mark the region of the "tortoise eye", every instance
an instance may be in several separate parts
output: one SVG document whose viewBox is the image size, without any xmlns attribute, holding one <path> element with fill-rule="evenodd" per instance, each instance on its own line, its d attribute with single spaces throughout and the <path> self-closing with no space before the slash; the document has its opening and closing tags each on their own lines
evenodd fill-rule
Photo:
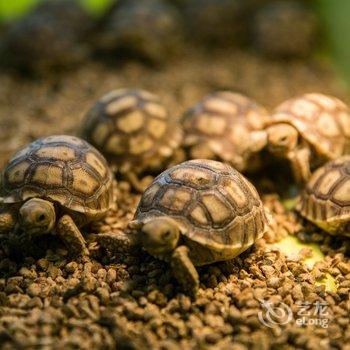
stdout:
<svg viewBox="0 0 350 350">
<path fill-rule="evenodd" d="M 47 217 L 43 214 L 41 214 L 37 217 L 37 221 L 40 222 L 44 221 L 46 218 Z"/>
<path fill-rule="evenodd" d="M 287 136 L 284 136 L 280 138 L 280 141 L 284 143 L 286 140 L 287 142 Z"/>
<path fill-rule="evenodd" d="M 162 234 L 162 238 L 165 238 L 166 239 L 170 237 L 171 235 L 171 231 L 168 230 L 166 231 Z"/>
</svg>

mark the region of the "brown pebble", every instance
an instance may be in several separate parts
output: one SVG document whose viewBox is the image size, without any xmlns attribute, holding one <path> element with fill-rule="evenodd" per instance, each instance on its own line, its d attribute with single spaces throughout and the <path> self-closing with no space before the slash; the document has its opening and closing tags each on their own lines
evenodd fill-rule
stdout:
<svg viewBox="0 0 350 350">
<path fill-rule="evenodd" d="M 350 273 L 350 263 L 340 262 L 337 266 L 337 267 L 341 272 L 342 273 L 346 275 L 346 274 Z"/>
</svg>

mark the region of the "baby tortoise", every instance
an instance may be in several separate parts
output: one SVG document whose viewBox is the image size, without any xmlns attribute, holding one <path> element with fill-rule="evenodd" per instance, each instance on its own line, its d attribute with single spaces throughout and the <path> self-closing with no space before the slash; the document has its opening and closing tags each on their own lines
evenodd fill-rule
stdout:
<svg viewBox="0 0 350 350">
<path fill-rule="evenodd" d="M 250 19 L 249 17 L 251 4 L 251 0 L 190 0 L 185 2 L 183 6 L 183 11 L 185 23 L 188 31 L 188 37 L 195 40 L 206 43 L 210 46 L 240 44 L 245 42 L 248 37 Z"/>
<path fill-rule="evenodd" d="M 266 125 L 268 149 L 272 154 L 289 160 L 291 164 L 295 178 L 300 183 L 305 183 L 309 178 L 312 170 L 330 160 L 349 153 L 350 147 L 350 113 L 348 107 L 337 98 L 317 93 L 307 94 L 288 100 L 277 107 L 271 118 L 268 119 Z"/>
<path fill-rule="evenodd" d="M 206 96 L 192 108 L 184 114 L 182 121 L 184 132 L 184 138 L 183 145 L 190 159 L 203 158 L 217 160 L 227 162 L 240 171 L 252 170 L 257 167 L 258 158 L 257 153 L 266 145 L 266 134 L 263 130 L 264 124 L 264 120 L 267 116 L 267 111 L 256 102 L 241 94 L 225 91 L 219 91 Z"/>
<path fill-rule="evenodd" d="M 314 172 L 311 177 L 299 199 L 296 206 L 296 210 L 305 218 L 321 228 L 331 234 L 340 234 L 350 236 L 350 156 L 344 156 L 329 162 L 325 165 Z"/>
<path fill-rule="evenodd" d="M 116 168 L 131 182 L 135 189 L 141 192 L 146 188 L 150 181 L 147 177 L 140 181 L 137 176 L 145 171 L 159 171 L 166 160 L 170 158 L 181 143 L 182 134 L 175 120 L 171 118 L 158 97 L 144 90 L 121 89 L 112 91 L 101 98 L 88 112 L 82 126 L 82 137 L 99 149 Z"/>
<path fill-rule="evenodd" d="M 65 68 L 78 63 L 85 59 L 89 53 L 89 49 L 85 39 L 87 34 L 92 26 L 92 21 L 84 10 L 76 1 L 70 0 L 50 0 L 41 2 L 31 12 L 9 26 L 8 30 L 4 34 L 0 43 L 0 60 L 2 65 L 20 70 L 25 73 L 41 73 L 45 74 L 49 69 Z"/>
<path fill-rule="evenodd" d="M 253 27 L 253 40 L 255 45 L 259 51 L 266 55 L 274 58 L 279 57 L 304 57 L 309 56 L 316 43 L 318 25 L 316 16 L 313 11 L 299 1 L 281 1 L 269 3 L 259 9 L 254 21 L 252 21 Z"/>
<path fill-rule="evenodd" d="M 182 45 L 182 35 L 181 18 L 176 7 L 161 0 L 120 0 L 115 5 L 107 21 L 104 29 L 98 38 L 97 46 L 104 51 L 117 51 L 124 54 L 142 59 L 151 63 L 158 63 L 178 52 Z"/>
<path fill-rule="evenodd" d="M 198 266 L 220 261 L 232 259 L 247 249 L 264 234 L 268 226 L 268 215 L 254 186 L 242 175 L 230 166 L 223 163 L 211 160 L 191 160 L 175 166 L 165 171 L 158 176 L 143 194 L 130 227 L 136 230 L 136 235 L 101 234 L 97 235 L 101 245 L 107 248 L 126 246 L 129 237 L 129 245 L 141 244 L 146 251 L 157 258 L 170 262 L 174 275 L 185 290 L 191 294 L 195 294 L 199 287 L 199 276 L 194 266 Z"/>
<path fill-rule="evenodd" d="M 52 231 L 59 235 L 73 252 L 89 254 L 83 236 L 78 228 L 105 215 L 113 203 L 112 182 L 112 176 L 106 161 L 100 153 L 85 141 L 73 136 L 58 135 L 39 139 L 30 144 L 25 148 L 16 153 L 4 168 L 1 178 L 0 196 L 3 207 L 0 213 L 0 233 L 6 233 L 17 225 L 30 235 L 46 234 Z"/>
</svg>

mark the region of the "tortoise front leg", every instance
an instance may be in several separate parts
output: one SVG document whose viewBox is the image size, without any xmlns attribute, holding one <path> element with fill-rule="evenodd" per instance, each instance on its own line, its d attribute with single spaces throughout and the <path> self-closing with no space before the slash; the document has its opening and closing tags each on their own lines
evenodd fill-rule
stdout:
<svg viewBox="0 0 350 350">
<path fill-rule="evenodd" d="M 299 184 L 303 184 L 307 182 L 311 175 L 310 166 L 310 150 L 306 147 L 298 149 L 297 149 L 289 153 L 288 158 L 291 163 L 292 168 L 295 179 Z"/>
<path fill-rule="evenodd" d="M 113 253 L 123 253 L 132 251 L 139 247 L 139 242 L 135 234 L 128 234 L 121 232 L 112 232 L 110 233 L 99 233 L 95 235 L 95 239 L 99 244 L 102 247 L 108 250 Z"/>
<path fill-rule="evenodd" d="M 191 295 L 195 296 L 199 288 L 199 276 L 197 271 L 191 260 L 188 255 L 189 249 L 185 246 L 178 246 L 174 251 L 171 258 L 171 266 L 174 274 L 176 278 L 179 282 L 184 290 Z"/>
<path fill-rule="evenodd" d="M 86 246 L 86 242 L 80 231 L 74 222 L 72 218 L 68 215 L 63 215 L 59 220 L 57 224 L 57 233 L 62 239 L 70 250 L 73 250 L 74 253 L 85 255 L 89 255 L 89 252 Z"/>
<path fill-rule="evenodd" d="M 4 209 L 0 211 L 0 233 L 6 233 L 10 231 L 15 227 L 17 220 L 17 218 L 14 210 L 10 209 Z"/>
</svg>

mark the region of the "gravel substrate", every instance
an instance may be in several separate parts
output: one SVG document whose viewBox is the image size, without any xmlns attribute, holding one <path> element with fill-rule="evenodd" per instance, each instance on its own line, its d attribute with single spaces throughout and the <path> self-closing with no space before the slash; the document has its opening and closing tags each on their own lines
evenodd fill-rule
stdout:
<svg viewBox="0 0 350 350">
<path fill-rule="evenodd" d="M 350 279 L 350 240 L 327 236 L 301 221 L 293 212 L 286 211 L 277 194 L 265 193 L 262 200 L 274 215 L 275 221 L 271 231 L 252 248 L 233 261 L 200 267 L 201 288 L 196 298 L 192 300 L 182 293 L 168 266 L 142 251 L 121 252 L 118 256 L 113 256 L 98 246 L 94 237 L 100 232 L 123 232 L 135 209 L 140 196 L 131 192 L 127 182 L 118 182 L 118 207 L 103 220 L 86 229 L 91 258 L 73 258 L 59 240 L 49 235 L 32 242 L 24 235 L 8 235 L 0 238 L 0 349 L 185 349 L 350 349 L 349 299 Z M 185 110 L 206 94 L 217 89 L 237 90 L 247 94 L 269 108 L 294 95 L 313 91 L 332 94 L 344 99 L 343 93 L 326 64 L 317 62 L 301 63 L 287 63 L 269 62 L 245 52 L 187 53 L 183 60 L 170 63 L 165 67 L 154 70 L 133 63 L 125 64 L 117 68 L 109 68 L 97 63 L 90 63 L 78 70 L 58 78 L 53 76 L 46 81 L 27 81 L 4 75 L 0 76 L 0 128 L 5 131 L 0 136 L 0 165 L 4 164 L 9 155 L 19 146 L 37 137 L 55 133 L 75 133 L 78 121 L 99 96 L 113 88 L 126 87 L 144 88 L 161 95 L 175 116 Z M 288 257 L 270 245 L 288 235 L 296 235 L 302 242 L 316 242 L 326 256 L 311 268 L 304 261 L 311 253 L 305 248 L 298 257 Z M 270 301 L 279 310 L 283 302 L 292 313 L 287 323 L 275 315 L 273 327 L 266 326 L 259 316 L 268 321 L 260 300 Z M 328 273 L 333 277 L 338 287 L 331 291 L 318 282 Z M 310 303 L 304 325 L 297 324 L 306 303 Z M 326 327 L 309 320 L 328 319 Z M 326 311 L 320 316 L 315 309 L 324 304 Z"/>
</svg>

